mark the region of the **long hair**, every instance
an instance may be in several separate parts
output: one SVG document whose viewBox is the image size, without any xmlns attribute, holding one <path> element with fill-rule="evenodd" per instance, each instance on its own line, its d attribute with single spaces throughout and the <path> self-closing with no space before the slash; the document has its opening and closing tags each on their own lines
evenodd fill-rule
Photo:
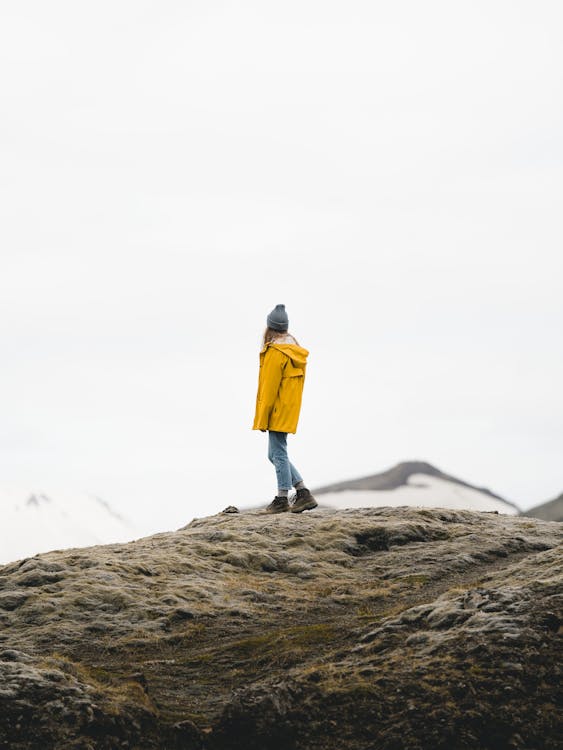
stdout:
<svg viewBox="0 0 563 750">
<path fill-rule="evenodd" d="M 262 347 L 266 346 L 266 344 L 274 341 L 278 338 L 287 335 L 293 335 L 288 333 L 288 331 L 279 331 L 269 327 L 266 327 L 265 331 L 263 336 Z M 293 337 L 298 345 L 299 345 L 295 337 Z"/>
</svg>

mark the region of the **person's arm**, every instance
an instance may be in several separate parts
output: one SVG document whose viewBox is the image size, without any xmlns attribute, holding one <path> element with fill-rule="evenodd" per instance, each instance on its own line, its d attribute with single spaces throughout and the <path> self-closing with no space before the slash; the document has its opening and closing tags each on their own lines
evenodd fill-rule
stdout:
<svg viewBox="0 0 563 750">
<path fill-rule="evenodd" d="M 286 358 L 281 352 L 270 347 L 264 356 L 260 374 L 259 390 L 257 401 L 257 409 L 254 429 L 268 430 L 270 414 L 274 405 L 282 378 L 283 368 Z"/>
</svg>

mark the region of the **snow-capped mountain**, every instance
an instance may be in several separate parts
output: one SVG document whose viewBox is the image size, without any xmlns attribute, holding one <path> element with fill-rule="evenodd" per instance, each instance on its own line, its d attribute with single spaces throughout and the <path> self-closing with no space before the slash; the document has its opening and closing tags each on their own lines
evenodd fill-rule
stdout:
<svg viewBox="0 0 563 750">
<path fill-rule="evenodd" d="M 0 487 L 0 564 L 51 550 L 127 541 L 137 538 L 141 535 L 132 523 L 115 512 L 104 500 L 86 493 L 75 494 L 63 491 L 31 491 L 20 488 L 11 488 Z"/>
<path fill-rule="evenodd" d="M 481 511 L 497 511 L 501 513 L 515 515 L 519 513 L 519 508 L 513 503 L 504 499 L 485 488 L 475 486 L 442 472 L 431 464 L 419 461 L 409 461 L 400 463 L 388 470 L 378 474 L 341 482 L 318 488 L 312 491 L 320 505 L 342 509 L 375 506 L 409 506 L 440 507 Z"/>
</svg>

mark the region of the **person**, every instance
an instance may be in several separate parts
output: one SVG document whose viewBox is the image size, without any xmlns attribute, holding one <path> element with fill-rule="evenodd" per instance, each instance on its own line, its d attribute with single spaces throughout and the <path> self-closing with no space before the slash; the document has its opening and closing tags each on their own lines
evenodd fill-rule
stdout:
<svg viewBox="0 0 563 750">
<path fill-rule="evenodd" d="M 308 350 L 300 346 L 295 338 L 288 331 L 288 317 L 284 304 L 278 304 L 267 316 L 267 324 L 259 357 L 260 365 L 253 430 L 268 431 L 268 458 L 275 468 L 277 483 L 277 494 L 265 510 L 270 513 L 292 512 L 297 513 L 315 508 L 317 503 L 296 467 L 289 460 L 287 450 L 287 434 L 296 432 L 300 412 L 307 360 Z M 292 485 L 296 490 L 294 502 L 290 506 L 288 495 Z"/>
</svg>

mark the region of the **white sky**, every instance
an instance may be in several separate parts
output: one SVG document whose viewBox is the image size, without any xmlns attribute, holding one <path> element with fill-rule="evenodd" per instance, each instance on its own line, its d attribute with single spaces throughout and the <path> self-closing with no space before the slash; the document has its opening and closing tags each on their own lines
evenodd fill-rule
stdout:
<svg viewBox="0 0 563 750">
<path fill-rule="evenodd" d="M 266 435 L 252 431 L 260 339 L 268 311 L 282 301 L 290 314 L 290 330 L 311 353 L 299 428 L 289 439 L 290 455 L 310 486 L 378 472 L 403 459 L 425 459 L 447 472 L 492 489 L 525 507 L 550 499 L 563 490 L 563 357 L 562 350 L 563 6 L 558 1 L 392 2 L 240 2 L 102 1 L 86 3 L 0 0 L 0 469 L 3 479 L 38 488 L 57 486 L 95 493 L 151 529 L 171 528 L 229 505 L 271 500 L 275 492 L 274 470 L 266 458 Z"/>
</svg>

